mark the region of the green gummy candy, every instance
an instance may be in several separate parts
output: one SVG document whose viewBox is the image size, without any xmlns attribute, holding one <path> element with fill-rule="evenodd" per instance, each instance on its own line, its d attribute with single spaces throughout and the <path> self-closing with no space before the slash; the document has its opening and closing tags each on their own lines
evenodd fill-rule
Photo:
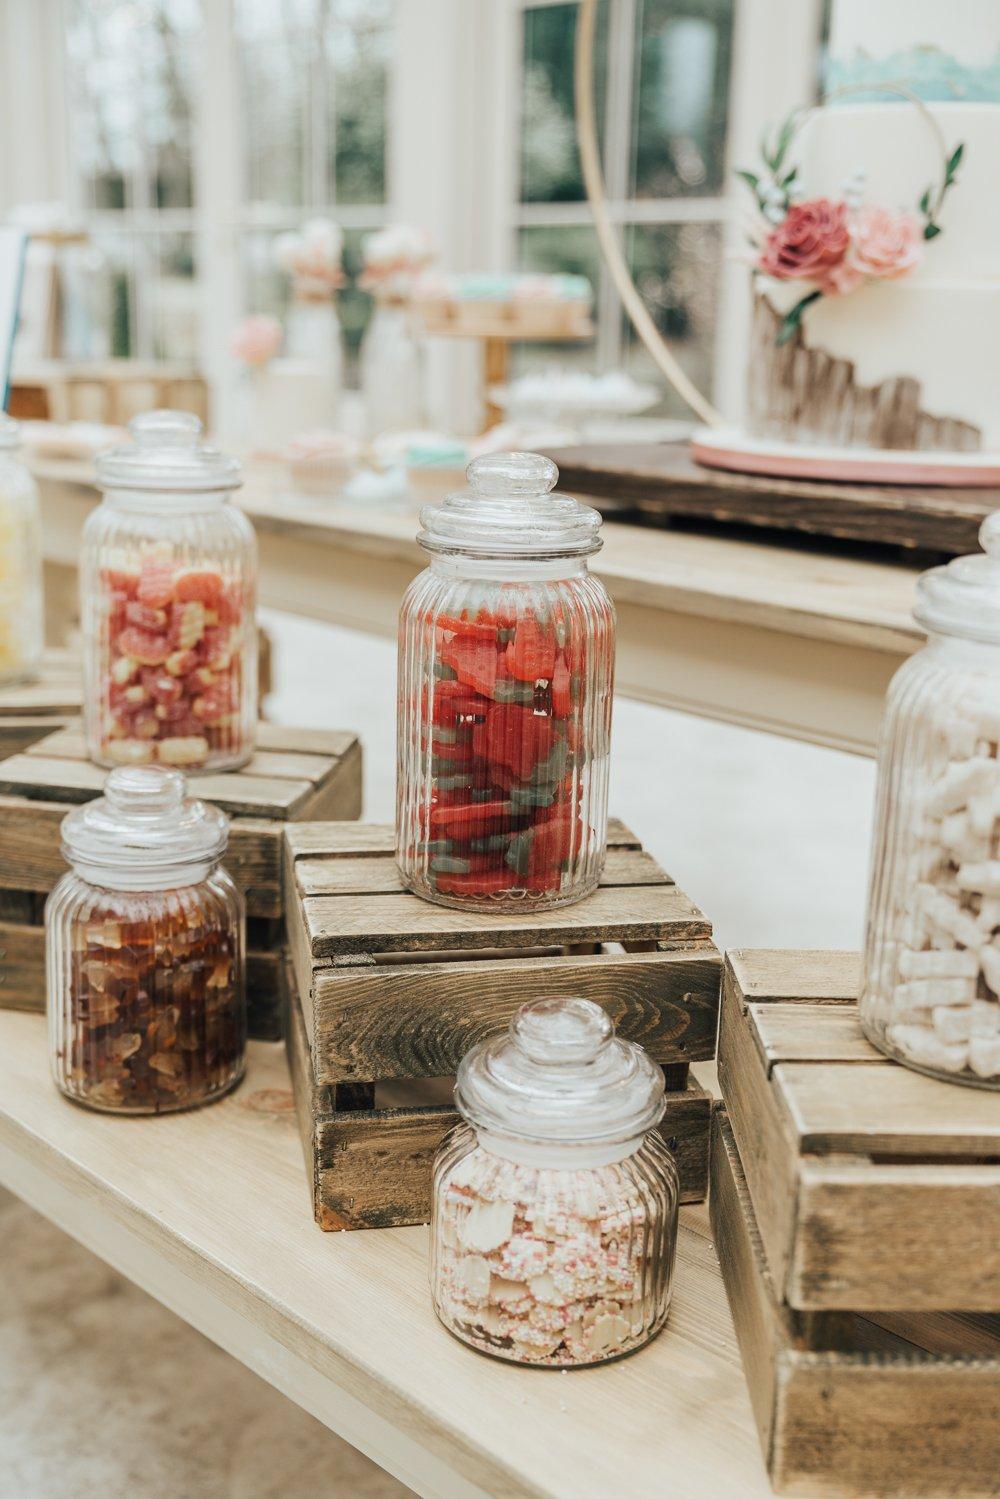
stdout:
<svg viewBox="0 0 1000 1499">
<path fill-rule="evenodd" d="M 443 680 L 457 680 L 457 672 L 450 666 L 439 659 L 436 659 L 433 664 L 433 670 L 436 677 Z"/>
<path fill-rule="evenodd" d="M 435 774 L 436 789 L 443 791 L 450 791 L 468 788 L 468 777 L 464 775 L 439 775 Z M 453 762 L 444 762 L 450 766 Z M 432 774 L 433 772 L 433 761 L 432 763 Z"/>
<path fill-rule="evenodd" d="M 436 778 L 448 779 L 452 784 L 449 789 L 457 789 L 469 786 L 472 778 L 468 775 L 460 775 L 456 773 L 456 765 L 458 763 L 455 759 L 437 755 L 431 757 L 431 775 Z M 440 786 L 443 780 L 438 780 Z"/>
<path fill-rule="evenodd" d="M 481 854 L 494 852 L 502 849 L 506 849 L 512 835 L 508 833 L 502 833 L 474 839 L 469 843 L 470 850 L 475 853 Z"/>
<path fill-rule="evenodd" d="M 497 702 L 508 704 L 518 704 L 522 706 L 533 706 L 536 692 L 534 683 L 504 678 L 497 678 L 494 689 L 494 697 Z"/>
<path fill-rule="evenodd" d="M 520 876 L 527 875 L 531 844 L 532 831 L 529 829 L 515 835 L 512 839 L 506 855 L 506 864 Z"/>
<path fill-rule="evenodd" d="M 512 788 L 510 795 L 511 801 L 515 808 L 542 807 L 547 807 L 551 805 L 555 797 L 556 791 L 556 782 L 546 782 L 539 784 Z"/>
<path fill-rule="evenodd" d="M 440 854 L 433 857 L 431 861 L 431 869 L 438 874 L 468 874 L 471 868 L 470 861 L 459 857 Z"/>
<path fill-rule="evenodd" d="M 542 787 L 559 781 L 564 776 L 569 756 L 568 746 L 565 739 L 558 739 L 554 745 L 548 757 L 536 765 L 528 782 L 530 787 Z"/>
</svg>

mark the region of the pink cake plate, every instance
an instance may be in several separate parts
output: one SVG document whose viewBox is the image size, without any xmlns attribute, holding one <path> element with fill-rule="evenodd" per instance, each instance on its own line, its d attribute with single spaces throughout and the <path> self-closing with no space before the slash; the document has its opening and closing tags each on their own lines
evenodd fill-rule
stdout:
<svg viewBox="0 0 1000 1499">
<path fill-rule="evenodd" d="M 954 487 L 990 487 L 1000 484 L 1000 452 L 964 452 L 856 449 L 825 445 L 792 444 L 753 438 L 736 427 L 698 428 L 692 436 L 692 456 L 704 466 L 734 472 L 774 477 L 877 484 Z"/>
</svg>

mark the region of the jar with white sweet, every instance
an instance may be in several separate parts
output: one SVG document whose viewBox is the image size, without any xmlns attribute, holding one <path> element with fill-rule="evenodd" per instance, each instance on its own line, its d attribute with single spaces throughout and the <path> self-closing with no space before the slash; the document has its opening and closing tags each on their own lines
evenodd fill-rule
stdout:
<svg viewBox="0 0 1000 1499">
<path fill-rule="evenodd" d="M 436 1313 L 446 1328 L 472 1348 L 512 1362 L 562 1369 L 597 1364 L 634 1352 L 661 1331 L 669 1308 L 678 1214 L 678 1179 L 675 1161 L 656 1129 L 664 1110 L 664 1076 L 639 1045 L 615 1037 L 613 1023 L 598 1005 L 583 999 L 544 998 L 521 1008 L 507 1032 L 473 1047 L 460 1065 L 455 1096 L 463 1121 L 443 1140 L 434 1163 L 430 1281 Z"/>
<path fill-rule="evenodd" d="M 984 521 L 979 537 L 985 553 L 959 558 L 920 577 L 915 618 L 928 630 L 928 643 L 898 671 L 890 687 L 880 740 L 876 821 L 860 1019 L 867 1038 L 892 1057 L 922 1072 L 972 1085 L 1000 1089 L 1000 511 Z"/>
</svg>

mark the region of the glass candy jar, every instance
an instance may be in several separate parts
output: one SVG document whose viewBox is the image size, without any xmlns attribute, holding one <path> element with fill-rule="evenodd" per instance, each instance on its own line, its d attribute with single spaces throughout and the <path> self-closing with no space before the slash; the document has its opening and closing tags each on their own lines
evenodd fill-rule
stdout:
<svg viewBox="0 0 1000 1499">
<path fill-rule="evenodd" d="M 679 1184 L 674 1160 L 655 1128 L 664 1111 L 664 1077 L 640 1046 L 617 1038 L 603 1009 L 584 999 L 547 998 L 522 1007 L 506 1034 L 479 1044 L 461 1062 L 456 1089 L 456 1103 L 464 1119 L 441 1143 L 434 1165 L 431 1237 L 431 1282 L 435 1311 L 447 1329 L 472 1347 L 509 1361 L 566 1368 L 603 1362 L 637 1350 L 660 1330 L 668 1315 L 676 1237 Z"/>
<path fill-rule="evenodd" d="M 596 887 L 604 861 L 615 633 L 614 609 L 602 584 L 588 572 L 587 557 L 599 548 L 599 514 L 570 497 L 551 493 L 558 475 L 554 463 L 536 454 L 509 453 L 477 458 L 467 470 L 472 492 L 451 495 L 439 506 L 422 509 L 420 542 L 432 561 L 407 590 L 400 613 L 397 756 L 397 858 L 404 886 L 441 904 L 479 910 L 545 908 L 580 899 Z"/>
<path fill-rule="evenodd" d="M 244 907 L 242 897 L 220 863 L 228 841 L 228 820 L 222 812 L 197 800 L 186 800 L 183 774 L 157 767 L 120 767 L 108 775 L 104 796 L 69 813 L 62 823 L 63 852 L 72 869 L 56 884 L 46 904 L 46 959 L 51 1062 L 56 1086 L 71 1099 L 101 1111 L 153 1115 L 208 1103 L 230 1090 L 243 1074 L 246 1031 L 244 983 Z"/>
<path fill-rule="evenodd" d="M 20 441 L 20 428 L 17 422 L 0 412 L 0 684 L 29 680 L 38 675 L 44 638 L 43 593 L 39 505 L 37 486 L 27 468 L 14 456 Z"/>
<path fill-rule="evenodd" d="M 83 628 L 87 751 L 101 765 L 158 763 L 193 770 L 227 770 L 244 764 L 253 754 L 257 715 L 256 538 L 248 519 L 228 500 L 241 481 L 239 463 L 200 441 L 201 423 L 193 414 L 158 410 L 138 417 L 130 424 L 132 442 L 99 456 L 96 477 L 106 493 L 84 527 L 80 562 L 81 614 Z"/>
<path fill-rule="evenodd" d="M 928 644 L 901 667 L 890 685 L 879 745 L 876 819 L 860 1017 L 865 1034 L 882 1051 L 917 1070 L 976 1086 L 1000 1088 L 1000 511 L 986 519 L 979 534 L 985 554 L 959 558 L 920 577 L 915 618 L 928 630 Z"/>
</svg>

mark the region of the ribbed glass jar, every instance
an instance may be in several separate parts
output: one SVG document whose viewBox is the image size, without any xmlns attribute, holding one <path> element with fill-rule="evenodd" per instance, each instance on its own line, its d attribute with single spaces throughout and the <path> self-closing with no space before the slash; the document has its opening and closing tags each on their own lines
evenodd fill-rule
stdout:
<svg viewBox="0 0 1000 1499">
<path fill-rule="evenodd" d="M 988 555 L 961 559 L 922 576 L 916 617 L 930 631 L 927 645 L 899 669 L 890 686 L 878 750 L 878 789 L 860 1017 L 865 1034 L 878 1048 L 916 1070 L 970 1085 L 1000 1089 L 1000 515 L 985 521 L 981 536 Z"/>
<path fill-rule="evenodd" d="M 29 471 L 15 456 L 21 438 L 19 424 L 0 412 L 0 684 L 27 681 L 37 677 L 40 667 L 44 636 L 44 615 L 39 503 L 37 487 Z"/>
<path fill-rule="evenodd" d="M 621 1357 L 645 1345 L 664 1325 L 669 1309 L 676 1240 L 679 1185 L 675 1161 L 654 1126 L 663 1113 L 663 1077 L 638 1046 L 617 1040 L 605 1012 L 586 1000 L 547 999 L 521 1009 L 507 1036 L 481 1044 L 462 1062 L 455 1099 L 465 1119 L 441 1143 L 434 1166 L 430 1272 L 434 1309 L 447 1330 L 477 1350 L 514 1362 L 562 1368 L 586 1366 Z"/>
<path fill-rule="evenodd" d="M 68 815 L 63 824 L 63 851 L 73 867 L 55 886 L 46 904 L 46 957 L 51 1067 L 56 1085 L 69 1098 L 101 1111 L 129 1114 L 162 1114 L 209 1103 L 231 1089 L 243 1074 L 245 1057 L 244 903 L 230 876 L 219 864 L 228 833 L 225 816 L 199 802 L 185 802 L 182 775 L 152 767 L 113 770 L 102 798 Z"/>
<path fill-rule="evenodd" d="M 131 423 L 132 443 L 101 456 L 96 469 L 105 497 L 84 526 L 80 563 L 81 613 L 84 640 L 85 718 L 88 755 L 100 765 L 159 763 L 191 771 L 232 769 L 245 763 L 253 754 L 257 717 L 256 538 L 248 519 L 228 501 L 240 481 L 239 464 L 201 442 L 198 418 L 178 412 L 152 412 Z"/>
<path fill-rule="evenodd" d="M 576 900 L 595 889 L 604 863 L 615 640 L 614 609 L 604 587 L 587 569 L 587 555 L 598 549 L 598 514 L 574 500 L 550 493 L 558 474 L 552 462 L 533 454 L 502 454 L 476 460 L 468 469 L 472 492 L 423 510 L 421 543 L 433 559 L 406 592 L 399 621 L 397 816 L 397 858 L 403 883 L 417 894 L 442 904 L 480 910 L 544 908 Z"/>
</svg>

